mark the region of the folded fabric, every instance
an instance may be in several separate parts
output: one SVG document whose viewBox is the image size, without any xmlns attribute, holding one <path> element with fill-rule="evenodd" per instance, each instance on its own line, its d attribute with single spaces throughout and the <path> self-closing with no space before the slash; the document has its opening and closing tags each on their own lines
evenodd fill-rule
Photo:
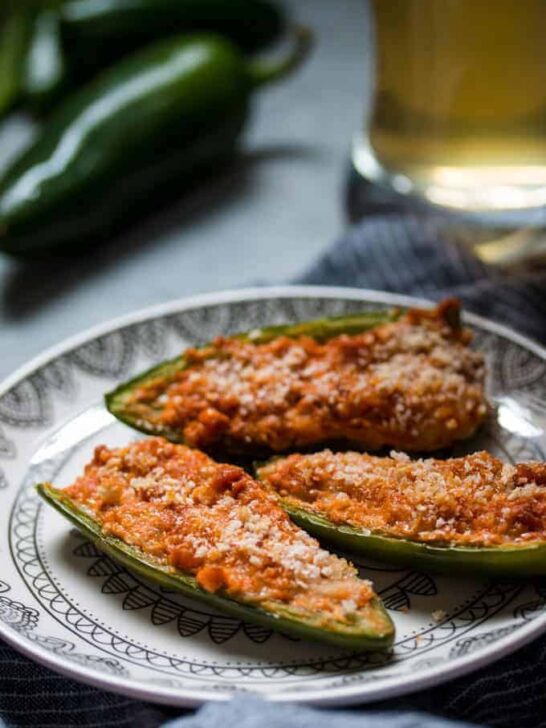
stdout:
<svg viewBox="0 0 546 728">
<path fill-rule="evenodd" d="M 298 283 L 320 284 L 361 287 L 414 295 L 435 300 L 450 295 L 459 297 L 468 309 L 503 323 L 540 341 L 546 341 L 546 269 L 518 274 L 501 272 L 484 264 L 473 255 L 469 246 L 473 230 L 468 224 L 458 228 L 443 216 L 431 213 L 417 213 L 395 210 L 390 213 L 380 212 L 366 217 L 323 255 L 310 269 L 297 279 Z"/>
</svg>

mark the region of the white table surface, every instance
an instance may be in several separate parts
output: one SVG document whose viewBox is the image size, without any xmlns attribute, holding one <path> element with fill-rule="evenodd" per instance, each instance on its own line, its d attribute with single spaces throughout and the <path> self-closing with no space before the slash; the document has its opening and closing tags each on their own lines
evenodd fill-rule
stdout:
<svg viewBox="0 0 546 728">
<path fill-rule="evenodd" d="M 343 199 L 351 138 L 361 125 L 369 84 L 369 46 L 365 0 L 284 0 L 293 17 L 313 28 L 317 37 L 315 52 L 298 74 L 256 96 L 253 115 L 244 138 L 244 157 L 239 165 L 181 203 L 146 219 L 130 232 L 75 259 L 63 259 L 50 264 L 22 263 L 0 256 L 0 380 L 30 358 L 71 335 L 119 315 L 160 302 L 192 294 L 247 285 L 259 281 L 283 282 L 301 273 L 346 226 Z M 8 157 L 24 128 L 16 121 L 0 139 L 0 157 Z"/>
</svg>

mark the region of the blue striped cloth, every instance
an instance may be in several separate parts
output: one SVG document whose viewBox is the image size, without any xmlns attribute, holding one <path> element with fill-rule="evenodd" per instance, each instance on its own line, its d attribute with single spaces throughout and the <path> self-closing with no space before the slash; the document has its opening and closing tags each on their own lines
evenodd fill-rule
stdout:
<svg viewBox="0 0 546 728">
<path fill-rule="evenodd" d="M 469 309 L 506 323 L 541 341 L 546 341 L 546 272 L 537 271 L 523 275 L 508 277 L 490 270 L 471 255 L 466 248 L 468 230 L 456 232 L 439 216 L 411 212 L 395 207 L 375 210 L 331 248 L 298 282 L 366 287 L 439 298 L 447 294 L 460 296 Z M 176 718 L 170 725 L 182 728 L 215 728 L 222 725 L 244 728 L 387 728 L 446 728 L 446 718 L 503 728 L 546 728 L 546 639 L 539 639 L 515 654 L 469 676 L 403 699 L 350 711 L 317 712 L 306 708 L 271 706 L 257 699 L 238 698 L 227 705 L 210 705 L 195 713 Z M 0 715 L 8 728 L 27 726 L 66 728 L 79 727 L 154 728 L 180 715 L 179 711 L 132 700 L 81 685 L 31 662 L 0 642 Z M 430 713 L 427 717 L 416 710 Z"/>
</svg>

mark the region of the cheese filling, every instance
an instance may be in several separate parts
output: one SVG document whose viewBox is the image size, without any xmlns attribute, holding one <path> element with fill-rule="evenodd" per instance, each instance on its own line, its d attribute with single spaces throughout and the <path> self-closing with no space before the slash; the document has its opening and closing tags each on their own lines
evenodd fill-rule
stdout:
<svg viewBox="0 0 546 728">
<path fill-rule="evenodd" d="M 274 497 L 240 468 L 214 462 L 203 453 L 153 437 L 121 449 L 97 448 L 92 462 L 86 466 L 84 474 L 62 492 L 100 522 L 104 533 L 113 535 L 169 566 L 195 576 L 199 585 L 208 592 L 219 592 L 265 608 L 280 603 L 294 612 L 319 614 L 325 622 L 333 620 L 350 623 L 365 615 L 369 617 L 369 605 L 374 593 L 370 582 L 358 578 L 356 570 L 350 563 L 320 548 L 318 542 L 293 524 Z"/>
<path fill-rule="evenodd" d="M 292 455 L 272 462 L 258 470 L 260 479 L 291 505 L 322 515 L 335 524 L 343 524 L 396 537 L 432 543 L 449 543 L 474 546 L 521 545 L 546 540 L 546 463 L 506 464 L 484 451 L 463 457 L 444 460 L 432 459 L 411 460 L 405 453 L 392 452 L 390 457 L 378 457 L 354 452 L 336 453 L 326 450 L 312 455 Z"/>
<path fill-rule="evenodd" d="M 483 386 L 484 372 L 483 356 L 468 347 L 470 332 L 452 326 L 448 319 L 456 303 L 448 300 L 433 311 L 410 310 L 398 322 L 385 324 L 360 334 L 338 336 L 322 343 L 304 335 L 294 339 L 283 335 L 268 343 L 258 344 L 236 338 L 217 338 L 210 346 L 185 352 L 187 367 L 168 379 L 157 377 L 137 387 L 125 404 L 129 415 L 170 429 L 188 444 L 200 448 L 268 449 L 276 452 L 339 440 L 355 442 L 372 449 L 388 446 L 408 450 L 434 450 L 471 435 L 484 419 L 487 411 Z"/>
</svg>

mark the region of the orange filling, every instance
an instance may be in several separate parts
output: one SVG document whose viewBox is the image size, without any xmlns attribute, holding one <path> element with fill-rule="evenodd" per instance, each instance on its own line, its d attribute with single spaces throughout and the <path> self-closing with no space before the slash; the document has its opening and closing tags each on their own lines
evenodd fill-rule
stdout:
<svg viewBox="0 0 546 728">
<path fill-rule="evenodd" d="M 188 444 L 205 449 L 226 446 L 237 449 L 263 448 L 279 452 L 316 443 L 340 440 L 354 441 L 373 449 L 387 445 L 409 450 L 430 450 L 442 447 L 472 434 L 486 415 L 483 385 L 483 357 L 468 348 L 469 333 L 451 323 L 459 305 L 453 301 L 446 301 L 433 311 L 411 310 L 399 320 L 354 336 L 342 335 L 323 343 L 304 336 L 294 339 L 282 336 L 269 343 L 256 344 L 235 338 L 217 338 L 210 346 L 186 351 L 187 367 L 168 380 L 159 377 L 137 389 L 127 405 L 131 414 L 178 432 Z"/>
<path fill-rule="evenodd" d="M 155 557 L 163 563 L 195 576 L 201 587 L 210 592 L 222 592 L 246 601 L 263 605 L 279 602 L 296 611 L 322 613 L 326 619 L 350 620 L 368 605 L 373 595 L 371 583 L 358 579 L 355 568 L 346 561 L 321 549 L 316 541 L 294 525 L 278 504 L 275 498 L 240 468 L 215 462 L 202 453 L 157 437 L 114 450 L 100 445 L 81 477 L 62 492 L 99 521 L 105 534 L 111 534 Z"/>
<path fill-rule="evenodd" d="M 423 541 L 473 545 L 524 544 L 546 540 L 546 464 L 537 462 L 515 465 L 506 464 L 486 452 L 445 460 L 430 459 L 412 460 L 405 454 L 393 452 L 390 457 L 377 457 L 354 452 L 336 453 L 327 450 L 311 455 L 293 455 L 270 463 L 259 470 L 259 478 L 290 504 L 322 515 L 332 522 L 380 532 L 386 535 Z"/>
</svg>

